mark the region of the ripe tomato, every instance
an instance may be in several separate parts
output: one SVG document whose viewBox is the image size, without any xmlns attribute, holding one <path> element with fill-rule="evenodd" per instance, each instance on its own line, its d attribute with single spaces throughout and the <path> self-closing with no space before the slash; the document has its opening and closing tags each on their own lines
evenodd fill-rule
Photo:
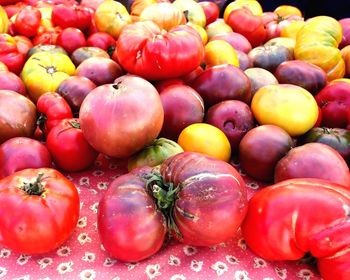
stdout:
<svg viewBox="0 0 350 280">
<path fill-rule="evenodd" d="M 204 61 L 207 68 L 217 65 L 224 64 L 230 64 L 234 66 L 239 67 L 239 61 L 237 53 L 235 49 L 227 42 L 223 40 L 215 40 L 211 41 L 205 45 L 205 54 Z"/>
<path fill-rule="evenodd" d="M 59 26 L 63 28 L 74 27 L 72 28 L 77 28 L 83 31 L 90 27 L 92 17 L 90 9 L 86 7 L 81 6 L 69 5 L 60 4 L 53 7 L 52 14 L 52 21 L 54 25 Z"/>
<path fill-rule="evenodd" d="M 105 32 L 97 32 L 92 34 L 88 37 L 88 38 L 86 42 L 87 44 L 85 45 L 92 47 L 97 47 L 111 54 L 114 52 L 116 44 L 116 42 L 114 38 L 112 36 Z"/>
<path fill-rule="evenodd" d="M 196 123 L 188 126 L 180 133 L 178 140 L 178 144 L 186 151 L 196 152 L 208 155 L 221 160 L 225 161 L 229 161 L 231 156 L 231 148 L 230 143 L 223 131 L 219 129 L 212 125 L 204 123 Z"/>
<path fill-rule="evenodd" d="M 69 27 L 61 31 L 57 38 L 56 44 L 62 47 L 70 54 L 71 54 L 78 48 L 86 46 L 86 40 L 83 33 L 80 29 L 74 28 Z"/>
<path fill-rule="evenodd" d="M 93 164 L 99 153 L 91 147 L 86 140 L 80 128 L 80 124 L 78 119 L 64 119 L 49 132 L 46 143 L 47 147 L 53 158 L 54 163 L 61 169 L 66 171 L 73 172 L 84 170 Z"/>
<path fill-rule="evenodd" d="M 20 35 L 26 36 L 28 37 L 32 37 L 36 35 L 41 22 L 41 18 L 42 16 L 40 11 L 36 8 L 29 6 L 27 6 L 18 12 L 17 17 L 16 15 L 15 26 L 16 32 Z"/>
<path fill-rule="evenodd" d="M 219 17 L 220 11 L 218 4 L 214 2 L 207 1 L 198 2 L 200 3 L 198 4 L 202 7 L 206 17 L 206 25 L 207 25 L 213 22 Z"/>
<path fill-rule="evenodd" d="M 26 169 L 15 173 L 1 180 L 0 181 L 0 245 L 20 253 L 27 254 L 40 254 L 49 252 L 62 245 L 69 237 L 76 226 L 79 215 L 79 196 L 75 185 L 56 170 L 48 168 L 41 168 L 37 169 Z"/>
</svg>

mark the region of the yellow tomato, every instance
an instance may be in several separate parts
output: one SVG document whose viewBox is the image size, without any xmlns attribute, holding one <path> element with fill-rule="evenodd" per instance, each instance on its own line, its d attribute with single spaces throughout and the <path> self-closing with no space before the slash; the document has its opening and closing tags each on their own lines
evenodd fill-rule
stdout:
<svg viewBox="0 0 350 280">
<path fill-rule="evenodd" d="M 75 66 L 67 55 L 60 53 L 56 53 L 40 52 L 34 54 L 29 58 L 25 64 L 21 73 L 21 77 L 27 89 L 29 96 L 35 103 L 39 97 L 43 94 L 47 92 L 55 92 L 61 82 L 67 78 L 75 73 Z"/>
<path fill-rule="evenodd" d="M 221 130 L 216 127 L 209 124 L 203 123 L 197 123 L 188 126 L 181 132 L 178 139 L 178 143 L 185 151 L 189 151 L 196 152 L 208 155 L 221 160 L 228 162 L 231 156 L 231 147 L 229 141 L 226 136 Z"/>
<path fill-rule="evenodd" d="M 206 17 L 203 9 L 196 1 L 192 0 L 175 0 L 172 4 L 184 13 L 186 18 L 188 22 L 191 22 L 200 26 L 205 27 L 206 25 Z"/>
<path fill-rule="evenodd" d="M 350 45 L 347 46 L 341 49 L 341 54 L 343 59 L 345 63 L 345 69 L 347 78 L 348 77 L 350 77 Z"/>
<path fill-rule="evenodd" d="M 233 10 L 238 9 L 243 7 L 247 7 L 254 15 L 261 15 L 263 12 L 263 10 L 259 2 L 255 0 L 237 0 L 232 2 L 225 8 L 224 15 L 224 20 L 226 21 L 229 15 Z"/>
<path fill-rule="evenodd" d="M 0 33 L 7 33 L 9 24 L 9 20 L 6 12 L 0 4 Z"/>
<path fill-rule="evenodd" d="M 308 91 L 296 85 L 284 84 L 279 84 L 277 85 L 270 85 L 260 88 L 255 94 L 251 103 L 251 108 L 255 118 L 259 124 L 270 124 L 279 126 L 286 131 L 293 137 L 299 136 L 305 133 L 314 126 L 318 117 L 318 107 L 315 99 Z"/>
<path fill-rule="evenodd" d="M 226 64 L 230 64 L 239 67 L 239 59 L 237 53 L 233 47 L 227 42 L 223 40 L 213 40 L 208 43 L 205 47 L 205 54 L 204 61 L 206 65 L 207 68 L 210 67 L 217 65 Z"/>
<path fill-rule="evenodd" d="M 291 15 L 296 15 L 302 17 L 302 13 L 301 12 L 297 7 L 289 5 L 279 5 L 274 11 L 274 13 L 278 14 L 279 16 L 284 17 Z"/>
<path fill-rule="evenodd" d="M 288 25 L 282 28 L 280 34 L 281 37 L 284 37 L 296 39 L 297 35 L 299 31 L 305 24 L 305 22 L 300 20 L 301 21 L 296 21 L 292 22 Z"/>
<path fill-rule="evenodd" d="M 196 24 L 191 23 L 193 22 L 189 22 L 186 24 L 190 26 L 198 32 L 201 37 L 203 45 L 205 45 L 208 41 L 208 37 L 207 33 L 204 28 Z"/>
<path fill-rule="evenodd" d="M 110 0 L 106 0 L 100 4 L 96 10 L 94 17 L 97 29 L 100 31 L 105 32 L 117 39 L 124 26 L 132 22 L 131 16 L 129 14 L 125 6 L 120 3 L 116 1 Z"/>
<path fill-rule="evenodd" d="M 206 26 L 206 30 L 208 37 L 209 40 L 216 35 L 220 34 L 233 32 L 232 28 L 227 24 L 223 21 L 225 20 L 219 18 L 219 19 Z"/>
</svg>

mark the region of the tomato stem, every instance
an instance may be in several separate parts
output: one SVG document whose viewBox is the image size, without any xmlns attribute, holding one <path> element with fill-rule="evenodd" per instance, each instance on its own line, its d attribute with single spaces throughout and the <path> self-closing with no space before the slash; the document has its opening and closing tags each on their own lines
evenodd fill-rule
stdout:
<svg viewBox="0 0 350 280">
<path fill-rule="evenodd" d="M 21 189 L 25 191 L 28 195 L 34 195 L 41 196 L 44 191 L 44 187 L 41 181 L 44 175 L 43 173 L 39 173 L 36 179 L 33 183 L 28 183 L 28 182 L 23 185 Z"/>
</svg>

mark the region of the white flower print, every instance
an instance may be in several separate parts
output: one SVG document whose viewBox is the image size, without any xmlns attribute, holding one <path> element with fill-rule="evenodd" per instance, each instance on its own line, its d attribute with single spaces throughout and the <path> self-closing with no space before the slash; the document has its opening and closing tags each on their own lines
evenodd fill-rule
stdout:
<svg viewBox="0 0 350 280">
<path fill-rule="evenodd" d="M 90 185 L 90 181 L 89 177 L 81 177 L 79 181 L 79 185 L 83 186 L 86 185 L 84 186 L 88 186 Z"/>
<path fill-rule="evenodd" d="M 2 278 L 6 276 L 8 270 L 4 267 L 0 267 L 0 278 Z"/>
<path fill-rule="evenodd" d="M 97 184 L 97 188 L 100 190 L 107 190 L 108 186 L 108 183 L 106 182 L 98 182 Z"/>
<path fill-rule="evenodd" d="M 314 276 L 312 271 L 308 269 L 302 269 L 297 273 L 297 277 L 298 277 L 304 280 L 310 280 L 312 276 L 313 277 Z"/>
<path fill-rule="evenodd" d="M 203 261 L 192 260 L 191 263 L 190 267 L 191 269 L 192 270 L 196 272 L 198 272 L 202 270 L 203 265 Z"/>
<path fill-rule="evenodd" d="M 230 264 L 239 264 L 239 260 L 234 256 L 230 255 L 226 255 L 226 261 Z"/>
<path fill-rule="evenodd" d="M 169 265 L 174 266 L 178 266 L 182 263 L 181 262 L 180 258 L 176 257 L 177 256 L 170 255 L 168 262 Z"/>
<path fill-rule="evenodd" d="M 139 264 L 137 263 L 125 263 L 126 267 L 127 265 L 128 271 L 134 270 L 133 269 Z"/>
<path fill-rule="evenodd" d="M 22 276 L 17 278 L 13 278 L 12 280 L 30 280 L 30 275 L 24 275 L 26 276 Z"/>
<path fill-rule="evenodd" d="M 73 271 L 72 265 L 73 267 L 73 262 L 62 262 L 64 263 L 60 263 L 57 267 L 57 272 L 58 270 L 59 274 L 63 274 L 68 273 Z"/>
<path fill-rule="evenodd" d="M 254 190 L 260 189 L 259 188 L 259 184 L 258 184 L 255 182 L 249 182 L 245 184 L 247 185 L 246 186 Z"/>
<path fill-rule="evenodd" d="M 7 249 L 4 248 L 0 250 L 0 258 L 7 258 L 11 255 L 11 251 Z"/>
<path fill-rule="evenodd" d="M 97 213 L 99 202 L 97 202 L 91 205 L 90 205 L 89 209 L 90 208 L 96 215 Z"/>
<path fill-rule="evenodd" d="M 83 217 L 82 217 L 78 220 L 77 227 L 82 228 L 86 227 L 87 223 L 87 217 L 85 216 Z"/>
<path fill-rule="evenodd" d="M 96 272 L 94 270 L 90 269 L 86 269 L 82 271 L 79 274 L 79 278 L 82 280 L 86 280 L 95 279 L 96 277 Z"/>
<path fill-rule="evenodd" d="M 16 262 L 18 263 L 16 264 L 22 265 L 26 264 L 29 260 L 31 257 L 32 256 L 26 256 L 28 255 L 21 254 L 18 258 Z"/>
<path fill-rule="evenodd" d="M 57 253 L 58 256 L 63 257 L 69 256 L 71 254 L 71 250 L 70 248 L 66 246 L 63 246 L 59 248 L 56 253 Z"/>
<path fill-rule="evenodd" d="M 85 252 L 84 257 L 83 255 L 82 260 L 86 261 L 87 262 L 94 262 L 96 258 L 95 254 L 90 252 Z"/>
<path fill-rule="evenodd" d="M 48 257 L 45 257 L 40 259 L 36 262 L 39 264 L 40 268 L 41 269 L 45 269 L 45 268 L 53 263 L 53 259 Z"/>
<path fill-rule="evenodd" d="M 170 280 L 186 280 L 186 277 L 182 274 L 176 274 L 172 276 L 171 276 Z"/>
<path fill-rule="evenodd" d="M 285 269 L 280 269 L 279 267 L 275 267 L 275 271 L 278 277 L 283 280 L 287 279 L 287 270 Z"/>
<path fill-rule="evenodd" d="M 240 247 L 242 250 L 246 250 L 247 248 L 246 241 L 242 238 L 240 239 L 239 239 L 237 244 L 239 248 Z"/>
<path fill-rule="evenodd" d="M 97 170 L 93 171 L 92 175 L 96 177 L 100 177 L 104 175 L 104 172 L 100 170 Z"/>
<path fill-rule="evenodd" d="M 185 255 L 187 256 L 191 256 L 196 254 L 197 252 L 197 248 L 192 246 L 187 246 L 189 245 L 185 246 L 184 245 L 183 250 Z"/>
<path fill-rule="evenodd" d="M 103 266 L 108 267 L 110 267 L 114 265 L 117 261 L 117 260 L 110 258 L 107 257 L 104 261 Z"/>
<path fill-rule="evenodd" d="M 215 270 L 216 274 L 219 276 L 223 275 L 224 273 L 228 271 L 228 267 L 227 266 L 224 262 L 219 261 L 217 262 L 210 267 L 214 270 Z"/>
<path fill-rule="evenodd" d="M 265 260 L 261 258 L 256 257 L 252 260 L 254 260 L 254 268 L 263 268 L 267 266 L 266 262 Z"/>
<path fill-rule="evenodd" d="M 90 243 L 91 242 L 91 238 L 88 235 L 88 233 L 81 233 L 77 236 L 79 237 L 77 238 L 80 244 L 83 245 L 88 242 Z"/>
<path fill-rule="evenodd" d="M 250 280 L 250 278 L 248 276 L 248 272 L 243 270 L 237 270 L 236 272 L 235 270 L 234 279 L 235 280 Z"/>
<path fill-rule="evenodd" d="M 147 265 L 146 270 L 145 268 L 145 272 L 149 279 L 152 279 L 156 277 L 161 275 L 160 269 L 160 265 L 158 264 L 154 264 L 156 265 Z"/>
</svg>

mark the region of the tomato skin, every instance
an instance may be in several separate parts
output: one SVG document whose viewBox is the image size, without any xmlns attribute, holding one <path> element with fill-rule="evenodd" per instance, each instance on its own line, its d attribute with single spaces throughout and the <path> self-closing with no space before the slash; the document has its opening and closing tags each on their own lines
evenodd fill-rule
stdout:
<svg viewBox="0 0 350 280">
<path fill-rule="evenodd" d="M 23 67 L 25 60 L 25 56 L 21 53 L 19 51 L 15 40 L 11 35 L 3 33 L 4 34 L 0 34 L 0 61 L 2 62 L 8 67 L 9 71 L 13 72 L 18 75 L 21 71 Z"/>
<path fill-rule="evenodd" d="M 40 10 L 36 8 L 29 6 L 28 6 L 19 11 L 19 12 L 16 17 L 15 24 L 15 29 L 18 34 L 21 35 L 28 37 L 32 37 L 36 35 L 41 22 L 41 18 L 42 16 Z"/>
<path fill-rule="evenodd" d="M 84 36 L 84 35 L 80 29 L 70 27 L 63 30 L 58 34 L 56 44 L 62 47 L 70 54 L 71 54 L 78 48 L 86 46 L 86 40 Z"/>
<path fill-rule="evenodd" d="M 33 168 L 52 167 L 52 163 L 51 156 L 45 145 L 36 140 L 30 138 L 24 137 L 15 137 L 6 141 L 0 145 L 0 179 L 10 175 L 18 171 L 28 168 Z"/>
<path fill-rule="evenodd" d="M 157 208 L 153 198 L 146 192 L 146 179 L 142 179 L 142 172 L 150 172 L 151 168 L 147 167 L 141 171 L 137 168 L 132 172 L 121 176 L 114 180 L 109 187 L 106 193 L 99 203 L 98 214 L 98 229 L 101 241 L 105 249 L 114 257 L 119 260 L 126 262 L 136 262 L 147 258 L 156 253 L 161 247 L 164 241 L 167 230 L 164 216 Z"/>
<path fill-rule="evenodd" d="M 41 168 L 37 169 L 26 169 L 15 173 L 1 180 L 0 181 L 0 211 L 2 214 L 0 217 L 0 227 L 1 245 L 19 253 L 32 255 L 45 253 L 49 252 L 62 245 L 69 237 L 76 226 L 79 215 L 79 196 L 75 185 L 56 170 L 48 168 Z M 34 183 L 40 175 L 44 176 L 40 180 L 45 192 L 30 195 L 22 189 L 24 184 Z"/>
<path fill-rule="evenodd" d="M 115 39 L 110 35 L 108 33 L 102 32 L 97 32 L 89 36 L 86 42 L 86 45 L 92 47 L 97 47 L 108 52 L 109 54 L 113 53 L 114 49 L 115 49 L 116 43 Z"/>
<path fill-rule="evenodd" d="M 54 163 L 61 169 L 70 172 L 74 172 L 84 170 L 93 164 L 99 153 L 91 147 L 86 140 L 80 128 L 80 124 L 78 119 L 64 119 L 53 128 L 48 134 L 46 144 L 49 151 L 53 158 Z"/>
<path fill-rule="evenodd" d="M 120 64 L 127 72 L 138 75 L 148 80 L 159 80 L 171 78 L 177 78 L 188 74 L 199 66 L 204 56 L 204 49 L 201 38 L 195 30 L 189 26 L 183 25 L 178 26 L 172 29 L 168 32 L 160 29 L 155 23 L 150 21 L 146 22 L 139 22 L 127 25 L 120 34 L 117 43 L 117 57 Z"/>
<path fill-rule="evenodd" d="M 227 240 L 235 235 L 243 220 L 246 214 L 247 208 L 247 198 L 245 184 L 242 178 L 233 166 L 223 161 L 217 160 L 211 157 L 192 152 L 185 152 L 176 155 L 168 159 L 161 165 L 160 172 L 165 183 L 172 183 L 176 187 L 180 187 L 174 206 L 173 213 L 174 220 L 182 236 L 177 238 L 183 243 L 195 246 L 209 246 L 218 244 Z"/>
<path fill-rule="evenodd" d="M 250 248 L 258 255 L 267 260 L 296 260 L 302 258 L 306 252 L 310 252 L 314 257 L 318 258 L 318 264 L 322 278 L 328 280 L 333 279 L 336 274 L 338 279 L 350 279 L 350 267 L 343 264 L 350 262 L 348 233 L 349 229 L 349 212 L 344 210 L 350 208 L 350 192 L 348 188 L 322 180 L 301 178 L 288 180 L 270 186 L 256 193 L 249 202 L 248 213 L 242 227 L 243 236 Z"/>
<path fill-rule="evenodd" d="M 16 36 L 14 36 L 15 41 L 16 41 L 18 52 L 21 53 L 26 56 L 28 52 L 33 46 L 33 45 L 30 39 L 24 36 L 18 35 Z"/>
<path fill-rule="evenodd" d="M 77 28 L 83 31 L 89 28 L 91 24 L 92 15 L 90 9 L 82 6 L 77 6 L 60 4 L 53 7 L 52 14 L 52 21 L 54 25 L 59 26 L 63 28 L 74 27 L 72 28 Z"/>
<path fill-rule="evenodd" d="M 56 45 L 57 38 L 60 33 L 62 30 L 62 28 L 60 27 L 57 27 L 50 29 L 41 33 L 37 34 L 32 40 L 34 46 L 41 44 L 45 44 Z"/>
</svg>

